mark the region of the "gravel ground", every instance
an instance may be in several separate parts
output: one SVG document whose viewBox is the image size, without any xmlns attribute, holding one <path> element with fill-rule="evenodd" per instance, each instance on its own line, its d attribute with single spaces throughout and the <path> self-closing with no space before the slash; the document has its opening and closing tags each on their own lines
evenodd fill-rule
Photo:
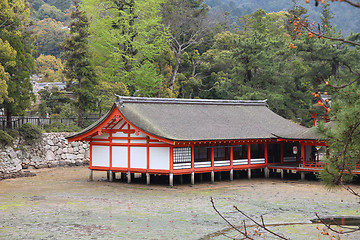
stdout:
<svg viewBox="0 0 360 240">
<path fill-rule="evenodd" d="M 261 214 L 270 228 L 292 239 L 331 239 L 321 234 L 322 226 L 309 223 L 315 217 L 314 212 L 318 212 L 321 216 L 337 215 L 342 216 L 358 216 L 359 200 L 344 190 L 329 191 L 316 181 L 308 181 L 269 179 L 237 179 L 232 182 L 224 180 L 211 184 L 204 181 L 191 187 L 189 184 L 176 185 L 172 189 L 165 184 L 146 185 L 142 183 L 106 182 L 106 172 L 95 172 L 93 182 L 88 182 L 88 169 L 84 167 L 33 170 L 38 176 L 26 178 L 7 179 L 0 182 L 0 239 L 193 239 L 228 239 L 223 234 L 233 237 L 237 235 L 215 212 L 211 205 L 210 198 L 212 197 L 219 211 L 235 225 L 240 225 L 245 218 L 234 210 L 233 204 L 258 221 Z M 348 235 L 342 235 L 340 239 L 360 239 L 360 233 Z M 264 233 L 256 239 L 275 239 Z M 270 224 L 297 223 L 292 225 L 274 226 Z M 247 222 L 249 232 L 253 232 L 250 222 Z M 354 184 L 354 189 L 360 192 L 360 186 Z"/>
</svg>

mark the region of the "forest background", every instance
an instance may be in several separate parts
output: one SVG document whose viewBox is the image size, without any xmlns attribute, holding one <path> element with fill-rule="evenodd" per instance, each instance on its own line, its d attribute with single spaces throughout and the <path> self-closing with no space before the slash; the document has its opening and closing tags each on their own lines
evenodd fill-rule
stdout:
<svg viewBox="0 0 360 240">
<path fill-rule="evenodd" d="M 225 99 L 268 99 L 269 108 L 284 117 L 307 126 L 311 125 L 311 112 L 323 110 L 318 107 L 314 109 L 312 92 L 327 91 L 324 79 L 337 82 L 353 77 L 347 66 L 358 66 L 358 48 L 324 39 L 311 38 L 297 34 L 291 22 L 294 13 L 320 25 L 329 36 L 359 39 L 360 19 L 355 17 L 357 9 L 341 3 L 323 4 L 317 7 L 304 1 L 278 1 L 156 0 L 140 0 L 108 1 L 84 0 L 80 2 L 79 11 L 83 11 L 88 21 L 77 30 L 86 32 L 85 57 L 92 76 L 82 81 L 82 93 L 76 92 L 80 82 L 66 74 L 66 62 L 70 56 L 66 52 L 65 40 L 70 38 L 71 21 L 83 21 L 70 18 L 75 7 L 71 0 L 34 0 L 27 2 L 19 0 L 7 4 L 7 9 L 17 8 L 12 29 L 7 28 L 5 6 L 8 1 L 2 0 L 4 5 L 2 18 L 5 23 L 1 27 L 3 52 L 0 57 L 4 66 L 2 83 L 7 83 L 7 90 L 2 93 L 2 103 L 7 115 L 21 115 L 31 107 L 41 115 L 56 114 L 65 117 L 77 114 L 79 104 L 83 105 L 82 111 L 103 113 L 109 109 L 114 99 L 114 94 L 136 96 Z M 82 100 L 68 98 L 65 93 L 55 89 L 48 89 L 40 92 L 42 102 L 34 105 L 29 77 L 37 74 L 42 82 L 66 82 L 69 91 L 82 95 Z M 296 44 L 297 49 L 289 48 L 290 43 Z"/>
</svg>

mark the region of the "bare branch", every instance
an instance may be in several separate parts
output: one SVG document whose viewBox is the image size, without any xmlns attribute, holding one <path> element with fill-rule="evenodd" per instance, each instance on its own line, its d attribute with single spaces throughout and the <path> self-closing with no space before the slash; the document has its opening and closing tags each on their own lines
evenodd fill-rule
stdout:
<svg viewBox="0 0 360 240">
<path fill-rule="evenodd" d="M 351 5 L 352 6 L 359 8 L 360 8 L 360 2 L 355 2 L 348 0 L 343 0 L 343 2 L 345 2 Z"/>
<path fill-rule="evenodd" d="M 288 240 L 288 238 L 286 238 L 272 231 L 266 227 L 263 221 L 263 219 L 261 215 L 262 221 L 263 224 L 261 224 L 256 221 L 245 213 L 239 209 L 238 210 L 237 206 L 233 206 L 235 210 L 236 210 L 244 216 L 250 220 L 256 225 L 260 227 L 271 234 L 275 236 L 276 236 L 281 239 Z"/>
<path fill-rule="evenodd" d="M 360 43 L 348 40 L 344 38 L 339 38 L 327 36 L 322 34 L 322 33 L 319 26 L 318 25 L 318 30 L 317 32 L 310 28 L 308 24 L 301 21 L 300 22 L 301 26 L 302 26 L 309 32 L 310 32 L 315 35 L 319 37 L 319 38 L 323 38 L 331 40 L 338 41 L 350 44 L 357 46 L 360 46 Z M 297 18 L 296 15 L 295 17 Z"/>
<path fill-rule="evenodd" d="M 230 226 L 235 230 L 241 234 L 248 239 L 254 239 L 250 237 L 246 232 L 246 229 L 245 232 L 243 232 L 238 228 L 235 226 L 230 222 L 219 212 L 215 206 L 214 202 L 212 197 L 210 197 L 213 208 L 218 215 Z M 245 222 L 244 225 L 245 227 Z"/>
</svg>

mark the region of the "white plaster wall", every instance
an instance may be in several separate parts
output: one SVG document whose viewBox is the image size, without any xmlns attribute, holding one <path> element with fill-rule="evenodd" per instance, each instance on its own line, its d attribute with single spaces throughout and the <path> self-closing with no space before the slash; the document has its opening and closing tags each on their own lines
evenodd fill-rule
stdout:
<svg viewBox="0 0 360 240">
<path fill-rule="evenodd" d="M 150 147 L 150 160 L 149 158 L 150 164 L 150 169 L 160 169 L 169 170 L 170 166 L 169 167 L 170 157 L 170 148 L 168 147 Z"/>
<path fill-rule="evenodd" d="M 126 139 L 113 139 L 112 142 L 115 143 L 126 143 L 129 141 Z"/>
<path fill-rule="evenodd" d="M 147 167 L 147 155 L 146 147 L 131 147 L 130 150 L 130 168 L 141 168 L 146 169 Z"/>
<path fill-rule="evenodd" d="M 144 143 L 145 145 L 146 141 L 147 140 L 140 140 L 142 139 L 138 140 L 131 139 L 131 141 L 130 139 L 131 143 Z"/>
<path fill-rule="evenodd" d="M 112 149 L 112 166 L 115 167 L 123 167 L 127 168 L 128 166 L 128 147 L 117 146 L 113 146 Z"/>
<path fill-rule="evenodd" d="M 108 146 L 92 146 L 92 166 L 107 167 L 109 167 L 110 159 L 110 147 Z"/>
</svg>

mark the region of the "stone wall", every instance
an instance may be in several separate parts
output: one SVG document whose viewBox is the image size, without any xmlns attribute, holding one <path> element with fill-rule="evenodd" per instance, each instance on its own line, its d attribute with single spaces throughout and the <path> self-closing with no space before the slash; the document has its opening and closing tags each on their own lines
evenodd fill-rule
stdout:
<svg viewBox="0 0 360 240">
<path fill-rule="evenodd" d="M 64 138 L 72 134 L 70 133 L 43 133 L 42 138 L 34 144 L 28 144 L 21 139 L 17 139 L 12 147 L 8 146 L 0 148 L 0 178 L 4 178 L 4 176 L 20 172 L 24 169 L 43 168 L 47 168 L 61 166 L 77 166 L 89 164 L 89 144 L 85 142 L 72 142 L 70 143 Z"/>
</svg>

